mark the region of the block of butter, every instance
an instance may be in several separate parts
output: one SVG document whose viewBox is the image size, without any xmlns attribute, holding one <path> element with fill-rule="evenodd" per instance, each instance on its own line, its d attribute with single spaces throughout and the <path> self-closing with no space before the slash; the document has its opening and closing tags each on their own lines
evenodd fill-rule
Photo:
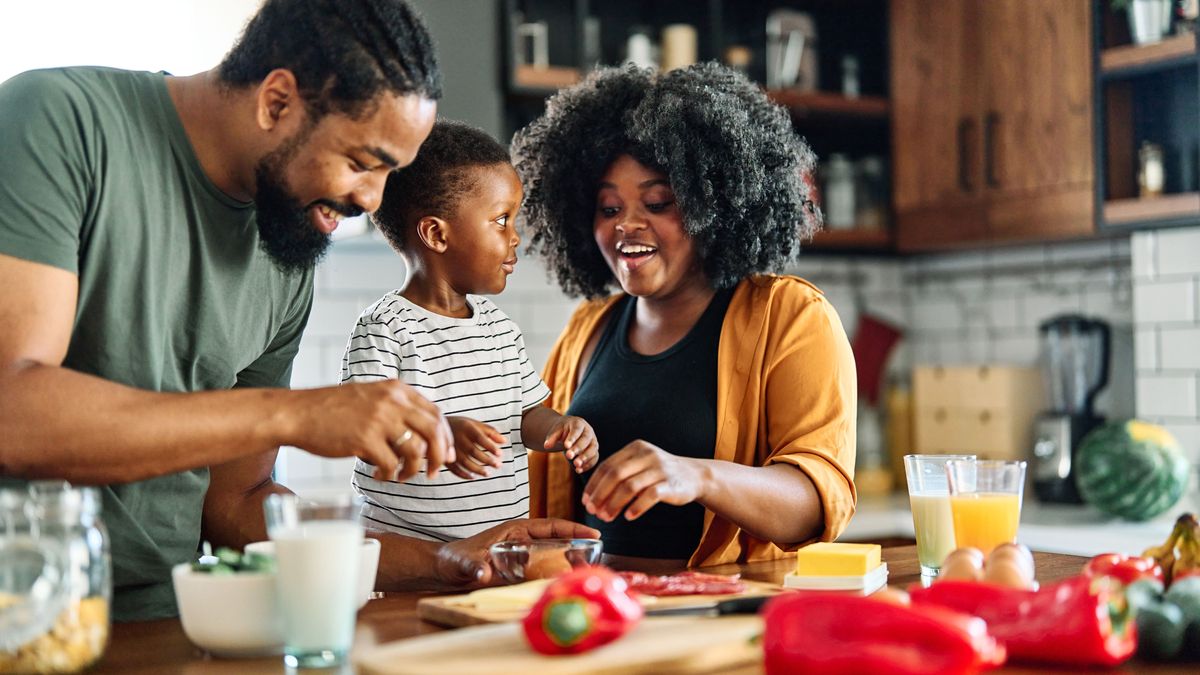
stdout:
<svg viewBox="0 0 1200 675">
<path fill-rule="evenodd" d="M 802 577 L 825 576 L 848 577 L 866 575 L 881 566 L 881 546 L 877 544 L 859 544 L 824 542 L 817 542 L 797 550 L 795 574 Z"/>
</svg>

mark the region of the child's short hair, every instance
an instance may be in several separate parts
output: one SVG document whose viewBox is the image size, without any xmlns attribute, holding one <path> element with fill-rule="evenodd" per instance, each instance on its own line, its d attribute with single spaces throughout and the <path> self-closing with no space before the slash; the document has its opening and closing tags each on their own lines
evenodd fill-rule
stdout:
<svg viewBox="0 0 1200 675">
<path fill-rule="evenodd" d="M 420 218 L 432 215 L 447 217 L 452 213 L 460 198 L 475 186 L 469 169 L 511 163 L 508 150 L 482 130 L 461 122 L 439 119 L 422 145 L 413 163 L 389 175 L 380 208 L 372 215 L 372 220 L 395 249 L 401 250 L 405 247 L 406 234 Z"/>
</svg>

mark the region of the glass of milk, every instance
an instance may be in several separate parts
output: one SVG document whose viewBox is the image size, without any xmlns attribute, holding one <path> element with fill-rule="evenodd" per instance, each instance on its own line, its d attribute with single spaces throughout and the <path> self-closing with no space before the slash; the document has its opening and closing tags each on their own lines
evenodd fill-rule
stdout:
<svg viewBox="0 0 1200 675">
<path fill-rule="evenodd" d="M 274 545 L 277 567 L 276 578 L 285 645 L 284 663 L 290 668 L 323 668 L 347 663 L 354 633 L 357 602 L 357 578 L 364 531 L 360 521 L 361 498 L 350 495 L 318 500 L 302 499 L 294 495 L 270 495 L 264 503 L 268 534 Z"/>
<path fill-rule="evenodd" d="M 955 549 L 956 543 L 946 468 L 947 461 L 956 460 L 974 461 L 975 455 L 916 455 L 905 455 L 904 460 L 920 568 L 922 577 L 936 577 L 946 555 Z"/>
</svg>

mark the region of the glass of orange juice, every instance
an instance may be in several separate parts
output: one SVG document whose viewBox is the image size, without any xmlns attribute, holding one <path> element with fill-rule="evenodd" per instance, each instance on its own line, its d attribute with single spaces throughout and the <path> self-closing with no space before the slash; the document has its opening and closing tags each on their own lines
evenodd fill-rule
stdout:
<svg viewBox="0 0 1200 675">
<path fill-rule="evenodd" d="M 986 554 L 1001 543 L 1016 541 L 1026 472 L 1026 461 L 975 461 L 953 460 L 946 463 L 946 470 L 956 545 L 960 547 L 976 547 Z"/>
</svg>

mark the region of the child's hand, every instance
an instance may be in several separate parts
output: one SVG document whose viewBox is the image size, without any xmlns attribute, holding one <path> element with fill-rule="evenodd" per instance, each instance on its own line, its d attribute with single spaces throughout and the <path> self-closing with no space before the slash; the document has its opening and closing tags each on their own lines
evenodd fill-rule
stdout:
<svg viewBox="0 0 1200 675">
<path fill-rule="evenodd" d="M 501 445 L 507 440 L 496 429 L 486 424 L 469 418 L 452 416 L 446 418 L 452 432 L 456 454 L 455 461 L 446 465 L 450 472 L 459 477 L 468 480 L 478 476 L 489 476 L 492 470 L 501 467 L 502 450 Z"/>
<path fill-rule="evenodd" d="M 591 426 L 583 418 L 572 416 L 563 416 L 551 427 L 544 444 L 545 450 L 550 451 L 564 450 L 565 457 L 572 463 L 574 470 L 578 473 L 582 473 L 592 468 L 598 461 L 598 442 Z"/>
</svg>

